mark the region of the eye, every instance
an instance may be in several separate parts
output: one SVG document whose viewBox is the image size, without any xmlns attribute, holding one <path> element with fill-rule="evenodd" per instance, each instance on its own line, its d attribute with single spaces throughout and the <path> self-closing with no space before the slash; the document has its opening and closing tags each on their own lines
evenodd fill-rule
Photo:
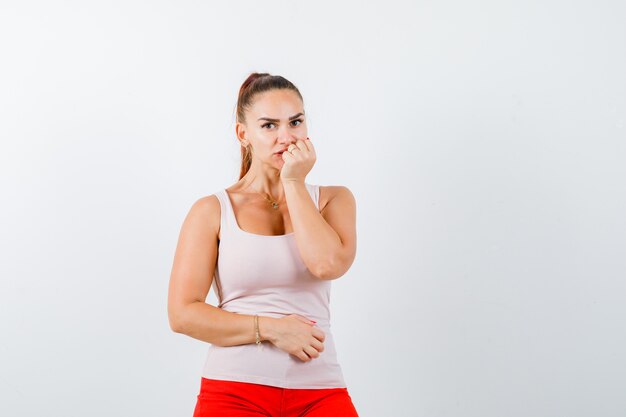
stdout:
<svg viewBox="0 0 626 417">
<path fill-rule="evenodd" d="M 298 122 L 298 124 L 294 126 L 298 126 L 303 123 L 303 120 L 301 119 L 295 119 L 297 120 L 293 120 L 292 123 L 297 122 Z M 269 122 L 264 124 L 260 126 L 263 128 L 264 128 L 270 125 L 274 125 L 274 123 Z"/>
</svg>

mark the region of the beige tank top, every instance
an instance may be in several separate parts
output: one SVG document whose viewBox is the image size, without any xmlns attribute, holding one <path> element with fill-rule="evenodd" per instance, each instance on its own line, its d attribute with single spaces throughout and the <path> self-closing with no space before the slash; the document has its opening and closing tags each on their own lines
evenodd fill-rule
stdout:
<svg viewBox="0 0 626 417">
<path fill-rule="evenodd" d="M 294 313 L 316 321 L 315 325 L 325 332 L 324 349 L 318 357 L 306 362 L 276 347 L 268 341 L 235 346 L 224 346 L 210 345 L 208 351 L 202 374 L 206 378 L 254 383 L 289 388 L 327 388 L 346 387 L 341 367 L 338 361 L 330 321 L 330 299 L 331 281 L 318 279 L 306 267 L 297 248 L 294 232 L 282 235 L 269 236 L 250 233 L 241 229 L 237 223 L 230 198 L 226 190 L 222 189 L 216 194 L 221 206 L 220 242 L 213 286 L 219 302 L 218 307 L 230 312 L 279 318 Z M 311 197 L 319 211 L 319 186 L 305 183 Z M 255 330 L 251 319 L 251 333 Z"/>
</svg>

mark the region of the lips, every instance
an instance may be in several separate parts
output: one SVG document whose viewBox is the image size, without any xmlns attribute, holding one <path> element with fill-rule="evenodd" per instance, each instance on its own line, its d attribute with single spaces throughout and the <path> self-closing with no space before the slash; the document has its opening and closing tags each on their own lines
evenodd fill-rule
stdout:
<svg viewBox="0 0 626 417">
<path fill-rule="evenodd" d="M 287 150 L 288 149 L 284 149 L 278 152 L 275 153 L 277 154 L 281 154 Z"/>
</svg>

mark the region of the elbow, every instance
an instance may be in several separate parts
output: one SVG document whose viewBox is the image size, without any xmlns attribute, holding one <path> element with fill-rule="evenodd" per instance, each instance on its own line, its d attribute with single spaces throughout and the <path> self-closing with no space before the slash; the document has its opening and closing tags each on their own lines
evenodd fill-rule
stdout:
<svg viewBox="0 0 626 417">
<path fill-rule="evenodd" d="M 178 333 L 184 333 L 184 322 L 182 318 L 182 309 L 178 308 L 179 309 L 170 309 L 168 312 L 168 320 L 170 328 L 173 332 Z"/>
<path fill-rule="evenodd" d="M 339 278 L 345 274 L 341 273 L 338 273 L 331 270 L 327 270 L 329 271 L 322 272 L 317 275 L 318 278 L 322 280 L 333 280 Z"/>
<path fill-rule="evenodd" d="M 174 322 L 170 321 L 170 329 L 175 333 L 183 333 L 182 327 L 178 322 Z"/>
<path fill-rule="evenodd" d="M 170 329 L 175 333 L 183 333 L 183 327 L 180 321 L 174 321 L 171 319 L 170 318 L 169 323 Z"/>
<path fill-rule="evenodd" d="M 324 280 L 332 280 L 338 278 L 344 274 L 340 269 L 340 266 L 336 262 L 330 261 L 325 263 L 318 267 L 315 274 L 319 279 Z"/>
<path fill-rule="evenodd" d="M 341 277 L 346 274 L 349 269 L 353 263 L 354 257 L 348 258 L 344 257 L 340 254 L 321 264 L 317 269 L 315 274 L 319 279 L 326 280 L 333 280 Z"/>
</svg>

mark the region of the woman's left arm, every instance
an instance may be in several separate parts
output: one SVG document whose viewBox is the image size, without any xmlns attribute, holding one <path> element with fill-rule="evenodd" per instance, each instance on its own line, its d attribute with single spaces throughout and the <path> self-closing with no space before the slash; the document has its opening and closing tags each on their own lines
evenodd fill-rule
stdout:
<svg viewBox="0 0 626 417">
<path fill-rule="evenodd" d="M 335 186 L 325 187 L 325 191 L 331 192 L 331 197 L 320 213 L 311 198 L 303 181 L 290 180 L 283 182 L 289 212 L 297 243 L 302 259 L 311 273 L 321 279 L 332 280 L 343 276 L 353 263 L 356 253 L 356 204 L 354 196 L 346 186 Z"/>
</svg>

